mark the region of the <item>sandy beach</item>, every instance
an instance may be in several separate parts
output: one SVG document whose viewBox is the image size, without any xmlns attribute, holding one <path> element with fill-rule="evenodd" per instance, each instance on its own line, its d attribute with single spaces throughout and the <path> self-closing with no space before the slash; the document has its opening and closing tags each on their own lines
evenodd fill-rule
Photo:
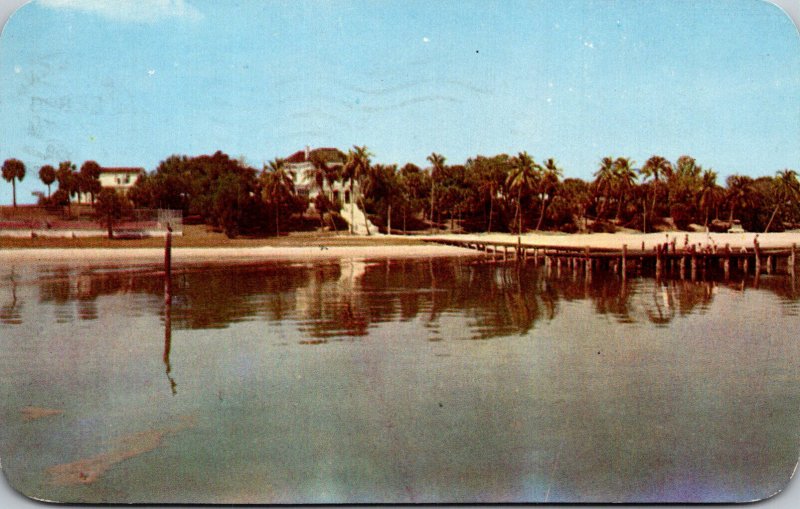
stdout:
<svg viewBox="0 0 800 509">
<path fill-rule="evenodd" d="M 172 248 L 172 259 L 176 262 L 248 261 L 293 259 L 302 260 L 331 259 L 343 258 L 350 259 L 377 258 L 420 258 L 438 256 L 468 256 L 476 254 L 476 251 L 455 247 L 431 244 L 427 245 L 385 246 L 376 245 L 368 246 L 321 246 L 293 247 L 275 246 L 236 248 L 221 247 L 217 248 Z M 111 248 L 48 248 L 44 249 L 25 248 L 0 250 L 0 260 L 34 263 L 43 262 L 57 262 L 96 263 L 126 261 L 135 261 L 147 262 L 163 260 L 165 250 L 158 248 L 115 249 Z"/>
</svg>

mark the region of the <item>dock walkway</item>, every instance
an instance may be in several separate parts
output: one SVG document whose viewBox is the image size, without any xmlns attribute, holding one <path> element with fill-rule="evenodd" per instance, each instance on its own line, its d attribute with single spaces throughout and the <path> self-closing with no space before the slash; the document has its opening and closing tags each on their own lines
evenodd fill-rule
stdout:
<svg viewBox="0 0 800 509">
<path fill-rule="evenodd" d="M 547 267 L 566 268 L 583 271 L 588 275 L 597 270 L 612 271 L 624 277 L 631 272 L 654 271 L 656 276 L 679 275 L 682 279 L 688 277 L 695 281 L 699 272 L 702 276 L 707 272 L 719 273 L 727 280 L 733 272 L 743 275 L 767 273 L 771 274 L 780 272 L 795 275 L 797 260 L 797 245 L 763 248 L 755 239 L 751 247 L 709 246 L 700 249 L 696 244 L 678 247 L 674 241 L 660 244 L 648 249 L 644 245 L 633 247 L 624 244 L 621 249 L 588 246 L 582 247 L 540 244 L 525 242 L 518 238 L 517 242 L 509 242 L 490 240 L 442 238 L 430 237 L 424 241 L 477 250 L 485 253 L 485 261 L 494 263 L 505 262 L 525 262 L 532 260 L 536 265 L 543 264 Z"/>
</svg>

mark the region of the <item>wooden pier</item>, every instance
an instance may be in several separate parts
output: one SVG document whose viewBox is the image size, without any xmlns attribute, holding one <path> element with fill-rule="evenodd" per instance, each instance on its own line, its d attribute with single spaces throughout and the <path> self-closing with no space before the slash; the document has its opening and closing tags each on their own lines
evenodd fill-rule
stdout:
<svg viewBox="0 0 800 509">
<path fill-rule="evenodd" d="M 484 261 L 490 263 L 525 262 L 532 261 L 537 266 L 541 264 L 548 268 L 582 270 L 589 276 L 594 271 L 609 271 L 625 277 L 630 273 L 654 272 L 657 278 L 665 276 L 696 279 L 710 273 L 721 276 L 727 280 L 733 275 L 752 275 L 785 273 L 794 277 L 797 263 L 797 246 L 761 248 L 756 240 L 751 247 L 714 246 L 702 248 L 696 244 L 677 248 L 675 242 L 661 244 L 646 250 L 644 245 L 633 247 L 623 245 L 621 249 L 593 247 L 589 246 L 579 247 L 523 243 L 519 240 L 515 242 L 489 241 L 470 239 L 432 238 L 425 241 L 476 250 L 484 253 Z"/>
</svg>

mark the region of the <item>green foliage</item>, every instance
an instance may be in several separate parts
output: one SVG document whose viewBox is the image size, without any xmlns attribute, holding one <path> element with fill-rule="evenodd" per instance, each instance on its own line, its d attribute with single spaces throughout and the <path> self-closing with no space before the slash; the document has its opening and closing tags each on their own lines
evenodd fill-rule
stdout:
<svg viewBox="0 0 800 509">
<path fill-rule="evenodd" d="M 97 194 L 95 205 L 95 212 L 98 218 L 105 222 L 107 229 L 109 238 L 113 238 L 113 224 L 124 216 L 130 213 L 132 209 L 132 204 L 123 196 L 110 188 L 104 188 Z"/>
<path fill-rule="evenodd" d="M 622 226 L 651 232 L 670 216 L 677 227 L 683 229 L 694 223 L 724 231 L 736 219 L 748 231 L 776 231 L 800 225 L 800 186 L 796 170 L 785 169 L 772 177 L 754 178 L 731 174 L 721 186 L 716 171 L 703 168 L 693 157 L 684 154 L 673 163 L 658 155 L 651 156 L 639 170 L 628 157 L 603 157 L 592 181 L 563 177 L 563 172 L 552 157 L 539 164 L 526 152 L 472 157 L 463 164 L 447 164 L 444 156 L 434 152 L 427 159 L 431 166 L 423 170 L 411 163 L 399 168 L 393 164 L 373 164 L 368 147 L 354 146 L 346 154 L 337 149 L 315 149 L 307 157 L 312 166 L 303 176 L 316 188 L 314 206 L 320 218 L 304 218 L 309 201 L 298 195 L 291 167 L 277 158 L 260 172 L 221 152 L 193 157 L 173 155 L 161 162 L 154 172 L 142 176 L 126 195 L 136 207 L 181 209 L 186 217 L 198 218 L 231 236 L 264 233 L 281 234 L 296 228 L 321 227 L 339 228 L 341 203 L 333 203 L 332 187 L 342 181 L 357 204 L 375 224 L 395 231 L 449 225 L 453 231 L 524 231 L 528 226 L 539 230 L 586 231 L 610 231 Z M 49 165 L 41 166 L 38 176 L 48 188 L 48 198 L 40 197 L 41 204 L 70 206 L 71 199 L 80 193 L 99 194 L 99 165 L 93 161 L 83 162 L 79 173 L 70 161 L 63 161 L 55 169 Z M 11 158 L 3 164 L 3 177 L 13 185 L 25 175 L 23 162 Z M 49 185 L 58 181 L 58 190 L 51 195 Z"/>
<path fill-rule="evenodd" d="M 261 200 L 261 192 L 255 169 L 219 151 L 211 155 L 204 155 L 191 157 L 174 155 L 161 162 L 154 173 L 142 176 L 128 192 L 128 197 L 138 207 L 182 210 L 185 216 L 200 216 L 207 224 L 221 229 L 229 236 L 261 231 L 267 228 L 267 211 Z"/>
<path fill-rule="evenodd" d="M 683 203 L 673 203 L 670 209 L 670 215 L 676 227 L 681 230 L 686 230 L 691 222 L 692 218 L 690 211 L 690 207 Z"/>
</svg>

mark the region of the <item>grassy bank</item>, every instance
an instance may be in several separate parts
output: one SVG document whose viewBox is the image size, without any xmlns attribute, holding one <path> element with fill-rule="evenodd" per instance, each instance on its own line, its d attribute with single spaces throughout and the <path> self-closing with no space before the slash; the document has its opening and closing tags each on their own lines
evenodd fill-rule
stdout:
<svg viewBox="0 0 800 509">
<path fill-rule="evenodd" d="M 335 246 L 393 246 L 420 245 L 424 242 L 412 237 L 392 236 L 375 236 L 369 237 L 323 232 L 295 232 L 285 236 L 277 237 L 249 238 L 243 237 L 231 239 L 220 233 L 210 231 L 205 225 L 185 225 L 182 236 L 173 236 L 173 246 L 177 248 L 183 247 L 192 248 L 248 248 L 269 246 L 276 247 Z M 0 249 L 47 248 L 112 248 L 127 249 L 164 247 L 164 238 L 125 239 L 91 238 L 16 238 L 0 237 Z"/>
</svg>

